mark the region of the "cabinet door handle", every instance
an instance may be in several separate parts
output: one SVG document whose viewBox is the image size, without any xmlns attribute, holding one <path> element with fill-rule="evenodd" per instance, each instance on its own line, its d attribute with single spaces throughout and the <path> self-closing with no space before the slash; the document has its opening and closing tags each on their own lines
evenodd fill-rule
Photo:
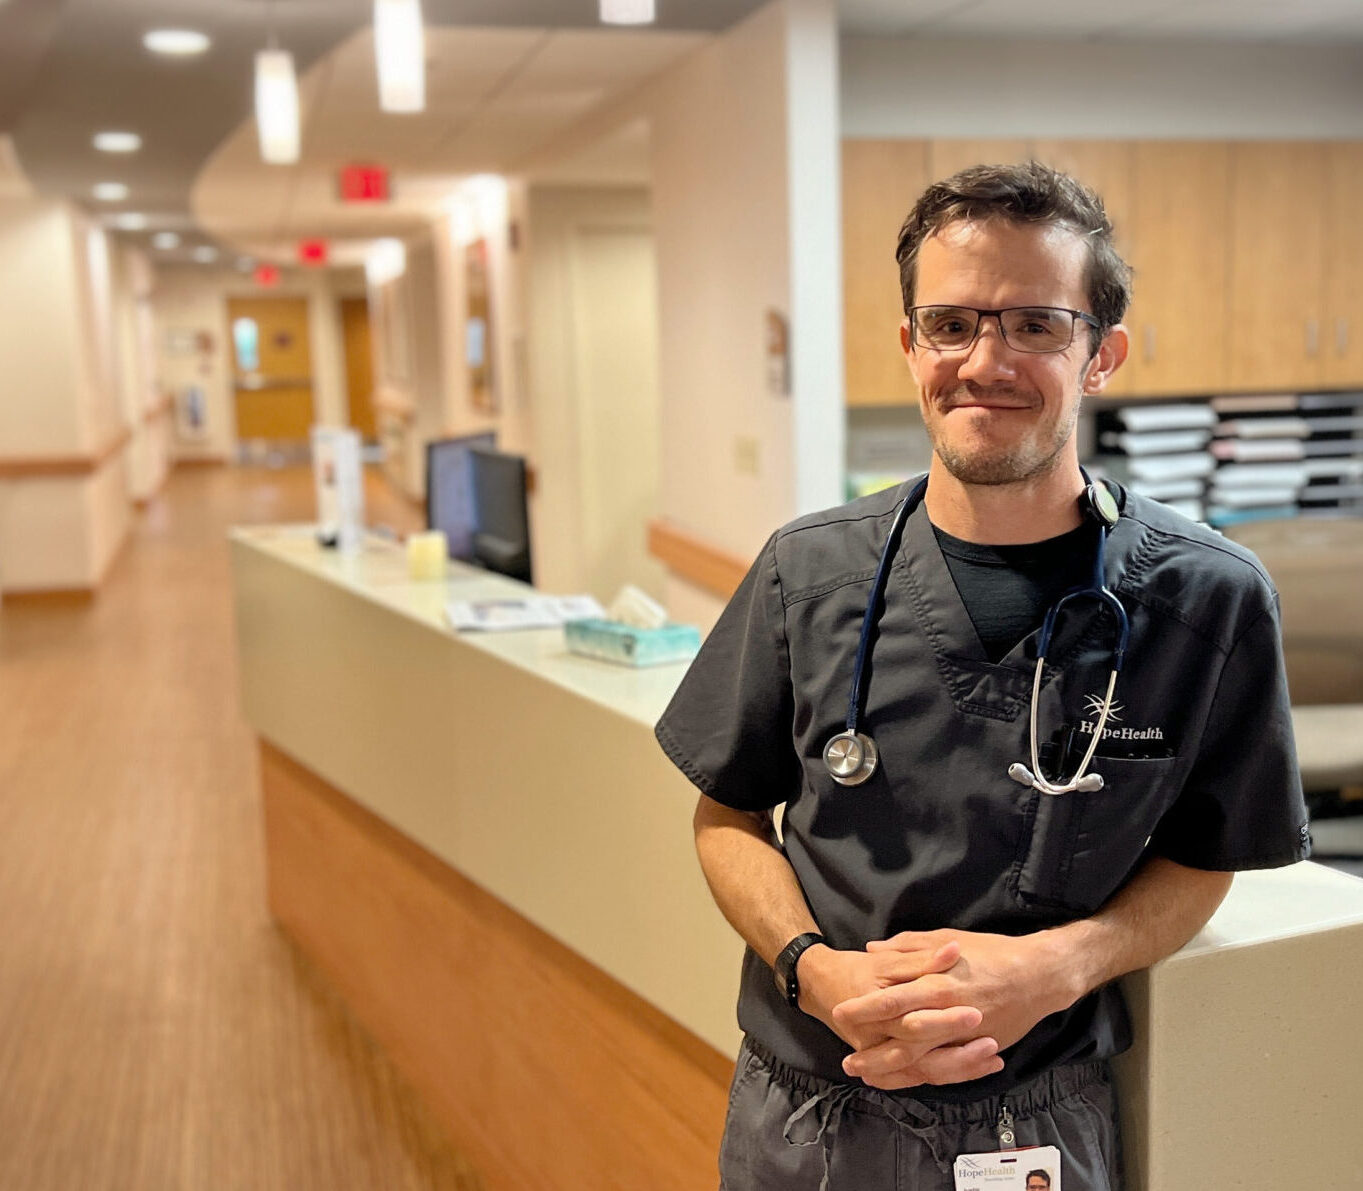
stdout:
<svg viewBox="0 0 1363 1191">
<path fill-rule="evenodd" d="M 1342 357 L 1348 352 L 1348 319 L 1339 316 L 1336 320 L 1336 344 L 1337 354 Z"/>
<path fill-rule="evenodd" d="M 1316 357 L 1319 347 L 1319 322 L 1315 319 L 1309 319 L 1306 323 L 1306 354 L 1310 357 Z"/>
<path fill-rule="evenodd" d="M 1144 329 L 1143 344 L 1143 358 L 1146 363 L 1152 362 L 1155 356 L 1156 344 L 1156 330 L 1153 325 L 1147 324 Z"/>
</svg>

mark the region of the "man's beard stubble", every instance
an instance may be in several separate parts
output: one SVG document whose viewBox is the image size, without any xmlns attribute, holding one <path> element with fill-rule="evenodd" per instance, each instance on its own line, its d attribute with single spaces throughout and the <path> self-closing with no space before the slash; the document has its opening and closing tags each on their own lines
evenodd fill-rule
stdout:
<svg viewBox="0 0 1363 1191">
<path fill-rule="evenodd" d="M 966 485 L 997 486 L 1020 483 L 1051 473 L 1059 466 L 1063 450 L 1075 430 L 1081 401 L 1076 401 L 1067 420 L 1055 425 L 1055 432 L 1048 449 L 1038 448 L 1027 442 L 1014 449 L 1001 451 L 986 456 L 978 453 L 968 454 L 954 450 L 936 430 L 931 422 L 926 423 L 933 449 L 950 475 Z"/>
</svg>

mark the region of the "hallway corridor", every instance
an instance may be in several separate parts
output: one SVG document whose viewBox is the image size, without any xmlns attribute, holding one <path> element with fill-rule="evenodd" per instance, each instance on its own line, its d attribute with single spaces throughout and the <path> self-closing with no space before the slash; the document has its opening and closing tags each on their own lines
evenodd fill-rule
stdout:
<svg viewBox="0 0 1363 1191">
<path fill-rule="evenodd" d="M 181 468 L 143 513 L 97 598 L 18 600 L 0 606 L 0 1182 L 5 1191 L 223 1191 L 474 1190 L 479 1183 L 392 1068 L 271 922 L 265 906 L 261 823 L 254 743 L 239 711 L 225 530 L 231 524 L 309 519 L 313 509 L 309 469 Z M 418 510 L 371 477 L 369 519 L 404 531 L 420 526 Z"/>
</svg>

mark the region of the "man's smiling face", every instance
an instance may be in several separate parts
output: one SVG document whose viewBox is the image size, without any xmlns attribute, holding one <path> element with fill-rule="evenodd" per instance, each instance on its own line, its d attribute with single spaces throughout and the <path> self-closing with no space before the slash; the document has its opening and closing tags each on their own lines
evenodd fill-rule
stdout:
<svg viewBox="0 0 1363 1191">
<path fill-rule="evenodd" d="M 1079 322 L 1069 348 L 1059 352 L 1031 353 L 1019 351 L 1005 343 L 996 317 L 984 317 L 975 342 L 967 349 L 946 352 L 912 345 L 909 320 L 901 325 L 901 341 L 920 392 L 921 411 L 936 452 L 951 475 L 969 484 L 1007 484 L 1048 472 L 1075 454 L 1073 434 L 1082 395 L 1102 388 L 1099 359 L 1091 370 L 1088 325 Z M 992 220 L 952 222 L 923 242 L 916 265 L 915 305 L 946 305 L 988 309 L 1033 306 L 1089 311 L 1085 282 L 1087 251 L 1084 241 L 1068 228 Z"/>
</svg>

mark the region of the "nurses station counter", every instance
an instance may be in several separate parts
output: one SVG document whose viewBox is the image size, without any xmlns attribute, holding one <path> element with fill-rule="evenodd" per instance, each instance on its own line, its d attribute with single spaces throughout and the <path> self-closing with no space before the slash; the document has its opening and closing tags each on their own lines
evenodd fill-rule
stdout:
<svg viewBox="0 0 1363 1191">
<path fill-rule="evenodd" d="M 635 670 L 567 654 L 560 629 L 454 635 L 442 614 L 446 601 L 526 594 L 525 586 L 452 563 L 445 581 L 411 582 L 401 546 L 373 538 L 349 555 L 317 547 L 308 526 L 236 529 L 231 544 L 244 710 L 259 739 L 270 905 L 277 921 L 334 987 L 478 1165 L 487 1191 L 696 1191 L 713 1188 L 729 1076 L 739 1039 L 734 1017 L 741 945 L 712 904 L 690 842 L 696 793 L 655 744 L 651 729 L 685 670 L 682 664 Z M 1123 1098 L 1128 1191 L 1230 1191 L 1288 1181 L 1362 1187 L 1356 1106 L 1363 1100 L 1363 882 L 1307 862 L 1284 870 L 1239 875 L 1223 908 L 1185 950 L 1125 981 L 1139 1042 L 1117 1065 Z"/>
</svg>

